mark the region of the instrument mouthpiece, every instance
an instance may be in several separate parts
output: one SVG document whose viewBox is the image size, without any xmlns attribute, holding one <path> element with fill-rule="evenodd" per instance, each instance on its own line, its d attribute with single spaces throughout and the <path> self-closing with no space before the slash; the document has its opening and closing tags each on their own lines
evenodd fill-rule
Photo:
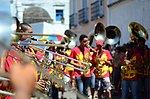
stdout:
<svg viewBox="0 0 150 99">
<path fill-rule="evenodd" d="M 96 52 L 95 48 L 94 50 L 89 44 L 87 47 L 94 52 Z"/>
</svg>

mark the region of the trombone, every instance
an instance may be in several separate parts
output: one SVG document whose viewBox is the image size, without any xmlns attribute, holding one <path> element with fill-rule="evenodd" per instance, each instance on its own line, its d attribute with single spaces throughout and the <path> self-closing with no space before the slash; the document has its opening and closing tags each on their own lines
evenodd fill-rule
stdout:
<svg viewBox="0 0 150 99">
<path fill-rule="evenodd" d="M 74 66 L 70 64 L 66 64 L 58 61 L 46 58 L 46 57 L 35 54 L 35 55 L 32 56 L 36 56 L 49 60 L 53 62 L 55 62 L 64 66 L 67 66 L 75 69 L 83 72 L 88 72 L 85 70 L 80 68 L 74 67 Z M 52 69 L 53 69 L 53 68 L 52 67 Z M 66 74 L 66 76 L 67 76 L 67 75 Z"/>
<path fill-rule="evenodd" d="M 53 52 L 48 50 L 44 50 L 45 49 L 34 47 L 40 50 L 42 50 L 46 52 L 47 52 L 58 55 L 62 57 L 64 57 L 70 60 L 71 60 L 82 63 L 82 64 L 87 65 L 91 65 L 89 63 L 80 61 L 81 60 L 77 60 L 73 58 L 71 58 L 67 56 L 60 54 L 56 52 Z"/>
<path fill-rule="evenodd" d="M 18 50 L 17 51 L 19 52 L 21 57 L 22 57 L 22 53 L 25 57 L 26 56 L 30 58 L 35 62 L 37 70 L 39 71 L 44 75 L 50 80 L 54 80 L 55 81 L 59 84 L 61 84 L 65 89 L 66 87 L 69 92 L 69 90 L 75 92 L 77 95 L 78 96 L 82 98 L 82 99 L 86 99 L 86 97 L 85 96 L 81 94 L 77 91 L 74 89 L 69 85 L 63 82 L 61 81 L 63 80 L 57 79 L 59 78 L 54 75 L 47 73 L 47 71 L 45 69 L 41 68 L 37 62 L 37 60 L 30 56 L 26 54 L 25 54 L 22 52 Z M 15 94 L 8 92 L 0 90 L 1 95 L 2 94 L 14 96 Z M 2 79 L 6 80 L 8 79 L 3 78 L 1 79 L 4 80 Z M 17 50 L 16 49 L 12 48 L 13 50 Z"/>
<path fill-rule="evenodd" d="M 32 42 L 34 43 L 30 42 L 32 43 L 19 42 L 11 42 L 11 44 L 18 45 L 28 45 L 41 46 L 47 46 L 56 47 L 54 46 L 59 47 L 65 47 L 67 45 L 65 44 L 44 44 L 36 43 Z"/>
<path fill-rule="evenodd" d="M 69 38 L 65 35 L 55 34 L 45 34 L 35 33 L 31 33 L 21 32 L 17 32 L 13 34 L 18 35 L 25 35 L 38 36 L 59 36 Z"/>
<path fill-rule="evenodd" d="M 66 47 L 66 46 L 71 49 L 75 47 L 76 45 L 76 40 L 77 34 L 69 30 L 66 30 L 64 34 L 46 34 L 34 33 L 30 33 L 18 32 L 11 34 L 12 38 L 12 41 L 19 41 L 20 36 L 20 35 L 24 35 L 39 36 L 53 36 L 62 37 L 61 42 L 60 40 L 61 44 L 59 45 L 60 44 L 56 45 L 58 44 L 51 45 L 41 44 L 30 43 L 28 44 L 30 45 L 41 46 L 55 46 L 62 47 Z M 24 45 L 22 44 L 28 45 L 22 42 L 19 42 L 19 44 L 21 44 Z M 17 44 L 17 42 L 12 42 L 12 44 Z M 40 41 L 48 41 L 46 40 L 37 40 Z"/>
</svg>

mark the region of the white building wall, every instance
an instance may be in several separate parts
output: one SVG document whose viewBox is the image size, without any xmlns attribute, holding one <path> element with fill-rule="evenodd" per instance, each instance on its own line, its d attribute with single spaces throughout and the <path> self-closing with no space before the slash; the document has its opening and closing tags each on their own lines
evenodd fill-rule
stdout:
<svg viewBox="0 0 150 99">
<path fill-rule="evenodd" d="M 40 22 L 36 23 L 30 24 L 31 25 L 33 29 L 33 33 L 37 33 L 48 34 L 60 34 L 60 35 L 64 33 L 67 27 L 65 25 L 59 24 L 55 25 L 57 24 L 52 24 L 44 22 Z M 42 37 L 38 37 L 38 39 L 40 38 Z"/>
<path fill-rule="evenodd" d="M 51 18 L 52 20 L 53 18 L 53 22 L 49 24 L 51 24 L 52 25 L 48 25 L 50 27 L 47 27 L 47 25 L 44 25 L 45 26 L 44 28 L 49 28 L 53 30 L 54 31 L 56 32 L 54 33 L 65 33 L 63 32 L 67 29 L 69 29 L 69 14 L 70 16 L 69 11 L 69 0 L 11 0 L 13 1 L 11 5 L 12 15 L 13 16 L 17 16 L 21 23 L 22 21 L 23 23 L 23 11 L 28 8 L 33 7 L 40 7 L 46 10 L 49 14 Z M 61 21 L 56 21 L 56 9 L 63 9 L 64 13 L 64 24 L 61 23 Z M 33 29 L 33 30 L 37 29 L 34 27 L 37 25 L 35 25 L 32 27 L 36 29 Z M 44 29 L 47 30 L 49 29 Z M 41 31 L 40 29 L 39 32 Z M 38 22 L 37 24 L 39 24 Z M 46 24 L 45 22 L 44 24 Z M 36 32 L 38 32 L 37 30 Z M 43 33 L 45 33 L 44 31 Z M 49 31 L 48 33 L 50 33 Z"/>
<path fill-rule="evenodd" d="M 143 26 L 144 26 L 147 31 L 150 32 L 150 18 L 149 20 L 150 16 L 150 12 L 149 14 L 150 8 L 150 0 L 124 0 L 120 1 L 120 2 L 113 5 L 108 8 L 108 25 L 113 25 L 111 24 L 118 26 L 120 29 L 122 33 L 121 42 L 121 44 L 127 43 L 129 41 L 129 37 L 128 26 L 129 23 L 134 21 L 139 23 Z M 150 39 L 145 43 L 147 43 L 150 48 Z M 108 4 L 110 3 L 108 0 Z M 114 0 L 116 1 L 118 0 Z"/>
</svg>

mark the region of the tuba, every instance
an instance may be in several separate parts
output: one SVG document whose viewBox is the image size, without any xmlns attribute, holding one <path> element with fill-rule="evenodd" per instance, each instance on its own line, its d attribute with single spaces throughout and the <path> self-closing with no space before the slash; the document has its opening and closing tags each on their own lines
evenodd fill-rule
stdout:
<svg viewBox="0 0 150 99">
<path fill-rule="evenodd" d="M 144 38 L 146 42 L 148 39 L 148 33 L 144 27 L 138 23 L 136 22 L 132 22 L 128 24 L 128 30 L 130 34 L 130 41 L 136 43 L 140 37 Z"/>
<path fill-rule="evenodd" d="M 75 47 L 76 45 L 76 40 L 77 34 L 69 30 L 66 30 L 64 34 L 69 38 L 67 47 L 71 49 Z"/>
<path fill-rule="evenodd" d="M 104 41 L 106 37 L 106 31 L 104 25 L 100 22 L 97 23 L 97 25 L 96 23 L 94 27 L 96 28 L 93 30 L 92 31 L 90 34 L 89 39 L 90 43 L 88 44 L 92 45 L 93 39 L 94 38 L 97 42 L 97 40 L 101 40 Z"/>
<path fill-rule="evenodd" d="M 131 24 L 130 22 L 128 26 L 128 30 L 130 33 L 130 42 L 132 42 L 136 44 L 137 42 L 138 44 L 138 39 L 141 38 L 141 37 L 145 39 L 146 42 L 148 39 L 148 33 L 144 27 L 140 24 L 136 22 L 131 22 Z M 149 54 L 147 53 L 149 53 L 147 48 L 146 47 L 142 47 L 145 49 L 141 51 L 144 51 L 144 55 L 142 55 L 143 63 L 144 74 L 142 71 L 142 74 L 140 70 L 137 72 L 141 75 L 148 76 L 149 74 L 149 69 L 150 71 L 149 66 Z"/>
<path fill-rule="evenodd" d="M 110 45 L 114 45 L 118 43 L 121 37 L 121 33 L 119 28 L 117 26 L 111 25 L 112 26 L 108 26 L 104 29 L 106 29 L 106 38 L 105 43 Z"/>
<path fill-rule="evenodd" d="M 115 26 L 111 25 L 113 26 L 108 26 L 104 29 L 106 29 L 106 36 L 105 43 L 110 45 L 114 45 L 118 43 L 119 43 L 119 41 L 121 37 L 121 33 L 120 29 L 116 26 Z"/>
<path fill-rule="evenodd" d="M 93 37 L 96 41 L 100 40 L 104 42 L 104 44 L 107 44 L 114 45 L 118 43 L 121 37 L 121 33 L 120 29 L 116 26 L 113 25 L 109 26 L 108 26 L 105 28 L 103 24 L 99 22 L 99 24 L 98 22 L 95 26 L 95 29 L 93 31 L 90 35 L 89 39 L 90 41 L 90 45 L 91 45 L 93 41 Z"/>
</svg>

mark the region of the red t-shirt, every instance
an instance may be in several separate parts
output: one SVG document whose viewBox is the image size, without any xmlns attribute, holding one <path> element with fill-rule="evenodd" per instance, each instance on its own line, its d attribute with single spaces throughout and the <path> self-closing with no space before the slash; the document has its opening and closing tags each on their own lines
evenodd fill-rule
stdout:
<svg viewBox="0 0 150 99">
<path fill-rule="evenodd" d="M 132 62 L 136 62 L 137 64 L 137 62 L 141 63 L 142 62 L 142 58 L 140 54 L 136 51 L 134 51 L 134 53 L 130 59 L 129 60 L 131 63 L 132 64 L 129 63 L 128 65 L 124 65 L 126 66 L 126 69 L 123 75 L 122 79 L 125 80 L 137 80 L 139 78 L 138 75 L 138 70 L 134 64 L 133 66 Z M 122 64 L 125 64 L 124 57 L 125 59 L 125 54 L 122 59 Z"/>
<path fill-rule="evenodd" d="M 94 53 L 92 57 L 94 61 L 93 62 L 92 64 L 96 66 L 95 73 L 96 78 L 102 78 L 109 77 L 109 67 L 108 63 L 104 61 L 101 61 L 97 64 L 101 64 L 102 67 L 100 69 L 97 65 L 96 67 L 97 61 L 95 60 L 97 56 L 97 54 L 98 53 Z M 104 60 L 108 61 L 112 60 L 112 57 L 109 51 L 108 50 L 104 50 L 103 48 L 102 52 L 98 55 L 98 57 Z M 97 49 L 96 50 L 97 52 Z"/>
<path fill-rule="evenodd" d="M 89 59 L 91 57 L 90 52 L 90 50 L 88 48 L 84 47 L 84 53 L 82 53 L 78 45 L 77 47 L 76 47 L 73 49 L 72 50 L 70 56 L 72 58 L 79 60 L 83 62 L 85 59 Z M 74 71 L 74 75 L 77 77 L 81 77 L 83 74 L 83 72 L 80 71 L 75 69 Z M 84 73 L 84 78 L 85 77 L 90 77 L 91 75 L 90 71 L 89 69 L 87 73 Z M 75 60 L 76 63 L 81 64 L 80 62 L 76 62 Z"/>
<path fill-rule="evenodd" d="M 10 49 L 7 54 L 6 54 L 11 55 L 11 56 L 8 56 L 6 57 L 5 70 L 6 72 L 9 72 L 12 65 L 13 66 L 14 64 L 16 64 L 16 63 L 20 63 L 20 61 L 19 60 L 20 60 L 20 58 L 19 55 L 17 55 L 18 52 L 14 50 Z M 9 86 L 7 88 L 6 87 L 0 87 L 1 90 L 12 92 L 13 90 L 11 86 Z M 2 96 L 0 95 L 0 99 L 2 98 L 2 99 L 12 99 L 12 96 L 6 96 L 4 95 L 4 96 Z M 15 46 L 11 46 L 15 48 Z M 12 58 L 11 56 L 13 56 Z M 15 57 L 14 59 L 13 57 Z M 17 58 L 16 60 L 15 58 Z M 17 59 L 19 59 L 18 61 Z"/>
<path fill-rule="evenodd" d="M 19 59 L 20 60 L 20 58 L 19 55 L 17 55 L 18 53 L 17 51 L 13 50 L 12 49 L 8 51 L 8 55 L 11 55 L 11 56 L 8 56 L 6 58 L 5 70 L 6 72 L 9 72 L 11 66 L 13 66 L 14 64 L 16 64 L 16 63 L 20 63 Z M 12 58 L 11 56 L 13 56 Z M 13 58 L 14 56 L 15 58 Z M 19 60 L 17 60 L 18 58 Z M 16 59 L 15 58 L 16 58 Z"/>
</svg>

